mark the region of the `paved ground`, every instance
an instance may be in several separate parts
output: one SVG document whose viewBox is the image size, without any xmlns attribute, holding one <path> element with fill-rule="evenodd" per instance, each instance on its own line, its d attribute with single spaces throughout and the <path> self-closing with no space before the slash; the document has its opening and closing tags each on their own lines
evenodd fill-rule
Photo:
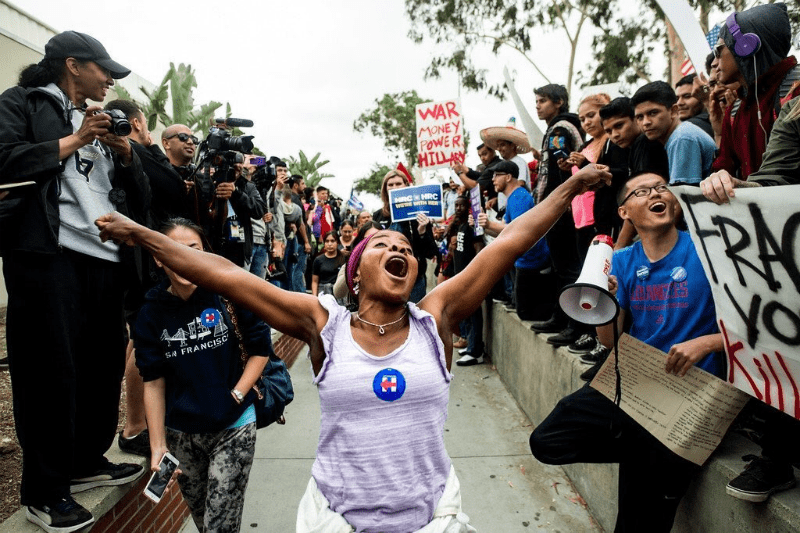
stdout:
<svg viewBox="0 0 800 533">
<path fill-rule="evenodd" d="M 579 495 L 572 489 L 561 468 L 541 465 L 530 454 L 527 441 L 533 426 L 506 390 L 495 371 L 486 365 L 463 368 L 453 366 L 455 376 L 451 388 L 449 410 L 445 439 L 446 445 L 460 479 L 464 512 L 470 516 L 472 525 L 481 533 L 503 533 L 544 531 L 556 533 L 602 531 L 593 520 Z M 259 432 L 255 460 L 246 496 L 242 532 L 290 533 L 295 531 L 296 510 L 309 478 L 319 434 L 319 398 L 311 380 L 307 359 L 302 355 L 291 370 L 295 391 L 295 400 L 287 409 L 286 426 L 271 426 Z M 191 519 L 183 531 L 189 533 L 197 531 Z"/>
</svg>

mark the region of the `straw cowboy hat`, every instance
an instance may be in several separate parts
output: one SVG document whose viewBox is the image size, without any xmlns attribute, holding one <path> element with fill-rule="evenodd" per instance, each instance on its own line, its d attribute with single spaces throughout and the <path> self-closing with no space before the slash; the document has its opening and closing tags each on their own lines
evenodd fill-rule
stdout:
<svg viewBox="0 0 800 533">
<path fill-rule="evenodd" d="M 529 153 L 532 149 L 530 145 L 526 133 L 516 128 L 516 122 L 514 117 L 511 117 L 508 123 L 505 127 L 492 127 L 481 130 L 480 136 L 485 145 L 494 150 L 497 149 L 496 141 L 503 140 L 511 142 L 516 146 L 516 150 L 518 154 Z"/>
</svg>

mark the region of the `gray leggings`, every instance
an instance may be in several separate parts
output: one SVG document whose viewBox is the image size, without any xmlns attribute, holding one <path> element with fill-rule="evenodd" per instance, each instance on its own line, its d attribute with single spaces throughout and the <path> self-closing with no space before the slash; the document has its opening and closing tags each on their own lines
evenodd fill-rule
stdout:
<svg viewBox="0 0 800 533">
<path fill-rule="evenodd" d="M 190 510 L 194 521 L 200 533 L 224 532 L 236 532 L 240 530 L 245 491 L 254 457 L 256 437 L 256 426 L 254 422 L 244 426 L 214 433 L 196 434 L 184 433 L 167 428 L 167 441 L 170 451 L 180 462 L 179 468 L 183 473 L 177 479 L 182 495 Z"/>
</svg>

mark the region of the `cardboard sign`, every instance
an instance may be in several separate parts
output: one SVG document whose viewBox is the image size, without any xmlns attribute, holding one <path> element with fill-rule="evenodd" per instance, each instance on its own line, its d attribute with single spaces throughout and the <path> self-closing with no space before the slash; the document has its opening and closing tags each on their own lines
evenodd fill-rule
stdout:
<svg viewBox="0 0 800 533">
<path fill-rule="evenodd" d="M 470 207 L 472 216 L 475 223 L 474 226 L 474 234 L 481 237 L 484 233 L 484 228 L 478 225 L 478 215 L 482 212 L 481 207 L 481 195 L 479 186 L 474 186 L 470 191 Z"/>
<path fill-rule="evenodd" d="M 416 108 L 416 127 L 418 150 L 418 166 L 423 170 L 449 167 L 454 163 L 461 163 L 465 162 L 464 131 L 460 100 L 452 100 L 419 104 Z"/>
<path fill-rule="evenodd" d="M 733 420 L 748 401 L 747 395 L 709 373 L 692 366 L 684 377 L 679 377 L 665 372 L 666 354 L 624 333 L 619 342 L 619 362 L 621 394 L 620 408 L 671 450 L 682 457 L 699 465 L 703 465 L 719 444 Z M 590 385 L 614 402 L 616 392 L 615 353 L 612 352 Z"/>
<path fill-rule="evenodd" d="M 680 201 L 696 248 L 712 288 L 718 321 L 723 337 L 728 363 L 728 380 L 740 389 L 800 420 L 800 253 L 800 185 L 738 189 L 729 204 L 717 205 L 705 199 L 698 188 L 685 186 L 671 188 Z"/>
<path fill-rule="evenodd" d="M 538 150 L 542 146 L 543 134 L 539 127 L 535 123 L 525 107 L 515 88 L 515 86 L 507 67 L 504 67 L 503 74 L 509 91 L 526 132 L 531 147 Z"/>
<path fill-rule="evenodd" d="M 689 3 L 684 0 L 655 0 L 675 30 L 695 69 L 699 71 L 703 71 L 706 58 L 711 50 L 697 18 Z"/>
<path fill-rule="evenodd" d="M 392 222 L 398 222 L 415 219 L 418 213 L 425 213 L 429 218 L 440 219 L 443 215 L 443 193 L 441 184 L 429 184 L 390 190 L 389 194 Z"/>
</svg>

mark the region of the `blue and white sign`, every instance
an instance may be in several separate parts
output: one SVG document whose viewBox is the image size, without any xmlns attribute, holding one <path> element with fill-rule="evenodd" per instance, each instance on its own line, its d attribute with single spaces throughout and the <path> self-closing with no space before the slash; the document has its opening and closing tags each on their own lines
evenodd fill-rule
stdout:
<svg viewBox="0 0 800 533">
<path fill-rule="evenodd" d="M 418 213 L 425 213 L 429 218 L 438 219 L 443 217 L 442 184 L 428 184 L 389 190 L 389 196 L 391 212 L 393 222 L 398 222 L 415 219 Z"/>
<path fill-rule="evenodd" d="M 406 380 L 402 373 L 398 370 L 391 368 L 387 368 L 378 372 L 375 376 L 373 382 L 373 391 L 379 399 L 390 402 L 394 401 L 402 397 L 405 391 L 406 385 Z"/>
</svg>

